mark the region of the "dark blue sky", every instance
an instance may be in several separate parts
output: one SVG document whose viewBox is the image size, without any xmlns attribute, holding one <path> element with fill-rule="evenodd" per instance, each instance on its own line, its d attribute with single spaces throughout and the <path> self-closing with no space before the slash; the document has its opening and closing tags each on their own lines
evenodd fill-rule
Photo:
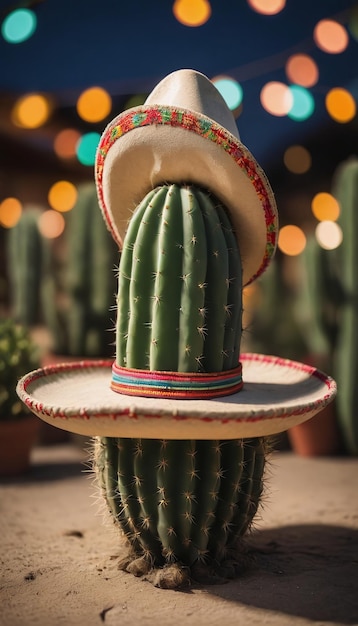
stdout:
<svg viewBox="0 0 358 626">
<path fill-rule="evenodd" d="M 321 18 L 332 17 L 347 25 L 347 10 L 357 4 L 354 0 L 288 0 L 285 9 L 276 16 L 259 15 L 248 7 L 246 0 L 211 0 L 212 16 L 206 24 L 198 28 L 188 28 L 178 23 L 172 12 L 173 0 L 95 0 L 46 0 L 32 4 L 38 18 L 38 27 L 32 38 L 21 44 L 8 44 L 0 36 L 0 95 L 8 93 L 15 95 L 30 91 L 42 91 L 54 94 L 60 106 L 73 106 L 82 90 L 93 85 L 102 85 L 115 97 L 127 94 L 149 92 L 162 77 L 173 70 L 185 67 L 197 69 L 210 77 L 227 73 L 241 82 L 244 92 L 243 111 L 238 121 L 241 138 L 259 159 L 265 161 L 274 148 L 301 137 L 329 121 L 324 105 L 325 94 L 333 86 L 348 86 L 358 96 L 358 43 L 352 37 L 347 51 L 337 55 L 326 54 L 315 46 L 312 35 L 315 24 Z M 271 116 L 262 109 L 259 100 L 260 89 L 270 80 L 288 81 L 283 68 L 287 59 L 293 52 L 304 52 L 313 56 L 320 70 L 320 82 L 311 90 L 316 102 L 316 108 L 312 117 L 304 123 Z M 1 9 L 12 8 L 21 3 L 1 1 Z"/>
</svg>

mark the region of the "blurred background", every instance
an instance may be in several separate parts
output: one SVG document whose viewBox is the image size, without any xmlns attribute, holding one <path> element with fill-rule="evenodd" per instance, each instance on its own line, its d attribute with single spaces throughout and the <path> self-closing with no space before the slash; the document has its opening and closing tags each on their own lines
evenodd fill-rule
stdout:
<svg viewBox="0 0 358 626">
<path fill-rule="evenodd" d="M 355 233 L 358 228 L 357 119 L 358 72 L 358 4 L 351 0 L 140 0 L 134 3 L 115 0 L 40 0 L 0 1 L 0 293 L 1 313 L 27 326 L 40 347 L 43 364 L 66 357 L 113 356 L 113 332 L 116 283 L 114 270 L 120 256 L 100 216 L 94 186 L 93 167 L 97 143 L 108 122 L 124 109 L 143 103 L 150 90 L 167 74 L 179 68 L 193 68 L 206 74 L 216 85 L 236 117 L 241 138 L 264 169 L 276 195 L 280 219 L 278 252 L 268 271 L 244 292 L 244 326 L 243 349 L 275 354 L 311 363 L 336 376 L 343 368 L 345 379 L 356 380 L 355 351 L 356 280 Z M 356 408 L 350 385 L 347 402 L 351 416 Z"/>
</svg>

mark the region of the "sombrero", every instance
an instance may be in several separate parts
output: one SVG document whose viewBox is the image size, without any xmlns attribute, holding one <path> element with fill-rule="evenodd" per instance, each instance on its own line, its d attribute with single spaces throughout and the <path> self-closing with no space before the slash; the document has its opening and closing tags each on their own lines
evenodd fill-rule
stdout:
<svg viewBox="0 0 358 626">
<path fill-rule="evenodd" d="M 142 106 L 132 108 L 118 115 L 106 128 L 99 143 L 96 161 L 96 180 L 99 200 L 107 226 L 121 248 L 131 213 L 149 191 L 164 182 L 197 184 L 213 193 L 229 211 L 243 260 L 243 285 L 248 284 L 263 272 L 275 252 L 277 233 L 277 211 L 273 193 L 265 174 L 253 156 L 240 140 L 236 123 L 232 113 L 214 84 L 204 75 L 192 70 L 179 70 L 168 75 L 155 88 Z"/>
<path fill-rule="evenodd" d="M 96 436 L 166 439 L 232 439 L 270 435 L 283 431 L 310 418 L 332 400 L 336 393 L 336 384 L 330 377 L 310 366 L 272 356 L 249 354 L 241 354 L 240 359 L 242 366 L 229 371 L 210 374 L 175 374 L 173 383 L 171 372 L 160 372 L 159 383 L 155 372 L 132 370 L 122 379 L 123 371 L 110 361 L 84 361 L 47 367 L 31 372 L 20 380 L 17 389 L 19 396 L 32 411 L 46 422 L 75 433 Z M 244 284 L 251 282 L 265 269 L 275 250 L 277 233 L 277 213 L 273 194 L 265 175 L 251 154 L 240 141 L 234 118 L 222 97 L 208 78 L 192 70 L 181 70 L 166 77 L 152 92 L 144 105 L 124 112 L 114 119 L 105 130 L 98 147 L 96 163 L 96 182 L 100 206 L 109 230 L 121 248 L 132 212 L 149 191 L 165 182 L 181 184 L 193 183 L 209 190 L 225 205 L 230 214 L 242 258 Z M 120 394 L 113 390 L 112 372 L 113 366 L 121 388 Z M 187 397 L 187 386 L 196 391 Z M 157 393 L 151 396 L 155 384 Z M 209 386 L 209 393 L 201 392 Z M 136 376 L 141 386 L 136 386 Z"/>
</svg>

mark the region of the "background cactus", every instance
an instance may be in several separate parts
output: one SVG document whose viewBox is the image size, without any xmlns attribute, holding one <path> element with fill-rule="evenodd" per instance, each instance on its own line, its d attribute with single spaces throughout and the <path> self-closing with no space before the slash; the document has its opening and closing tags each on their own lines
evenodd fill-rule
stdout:
<svg viewBox="0 0 358 626">
<path fill-rule="evenodd" d="M 114 328 L 112 337 L 108 327 L 108 311 L 115 305 L 116 281 L 115 269 L 118 265 L 119 253 L 117 246 L 108 232 L 99 211 L 95 185 L 90 182 L 79 186 L 78 201 L 70 214 L 65 214 L 66 226 L 64 238 L 54 246 L 54 242 L 43 237 L 39 232 L 38 221 L 42 213 L 41 208 L 25 208 L 18 225 L 9 230 L 7 242 L 7 260 L 10 288 L 10 302 L 11 312 L 17 321 L 27 326 L 45 324 L 50 332 L 53 350 L 56 354 L 79 356 L 113 356 Z"/>
<path fill-rule="evenodd" d="M 28 326 L 40 323 L 45 303 L 44 296 L 48 296 L 48 284 L 52 282 L 53 268 L 53 258 L 50 241 L 41 236 L 38 226 L 38 220 L 42 213 L 42 209 L 35 207 L 27 207 L 16 226 L 9 230 L 7 240 L 8 277 L 9 277 L 11 313 L 18 323 Z"/>
<path fill-rule="evenodd" d="M 242 285 L 240 252 L 226 210 L 209 194 L 195 187 L 171 185 L 160 187 L 150 192 L 137 208 L 130 221 L 120 262 L 116 351 L 117 365 L 132 368 L 188 372 L 215 372 L 236 367 L 239 358 L 242 307 L 241 298 Z M 266 442 L 262 438 L 228 441 L 169 441 L 111 438 L 97 438 L 95 464 L 99 482 L 110 511 L 131 545 L 132 554 L 124 563 L 125 569 L 139 575 L 158 567 L 154 583 L 164 587 L 180 585 L 189 571 L 193 578 L 212 582 L 236 575 L 242 566 L 238 550 L 240 539 L 249 527 L 257 509 L 262 489 Z M 170 576 L 172 562 L 177 562 L 174 580 Z"/>
<path fill-rule="evenodd" d="M 64 314 L 66 331 L 66 342 L 62 352 L 70 355 L 101 356 L 112 356 L 114 335 L 111 339 L 108 326 L 108 311 L 115 305 L 116 280 L 115 269 L 118 265 L 119 250 L 104 225 L 99 209 L 95 186 L 91 183 L 80 185 L 77 203 L 69 215 L 67 245 L 65 288 L 67 304 Z"/>
<path fill-rule="evenodd" d="M 358 455 L 358 389 L 357 385 L 358 371 L 358 282 L 357 278 L 358 264 L 358 249 L 357 245 L 358 227 L 358 159 L 352 158 L 338 170 L 334 181 L 333 192 L 340 204 L 341 210 L 339 222 L 343 232 L 343 243 L 336 249 L 335 262 L 330 265 L 334 283 L 338 286 L 336 290 L 342 297 L 335 302 L 339 322 L 334 359 L 334 375 L 336 379 L 339 392 L 337 396 L 337 405 L 338 419 L 344 441 L 348 451 L 353 454 Z"/>
</svg>

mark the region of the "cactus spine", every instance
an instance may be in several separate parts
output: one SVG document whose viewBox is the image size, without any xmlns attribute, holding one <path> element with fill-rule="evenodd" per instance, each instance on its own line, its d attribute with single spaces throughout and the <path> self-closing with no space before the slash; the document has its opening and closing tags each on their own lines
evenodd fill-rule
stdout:
<svg viewBox="0 0 358 626">
<path fill-rule="evenodd" d="M 163 185 L 149 193 L 137 208 L 130 221 L 120 262 L 116 351 L 118 365 L 131 368 L 187 372 L 214 372 L 234 368 L 238 363 L 241 334 L 242 286 L 240 252 L 225 209 L 209 194 L 195 187 L 172 185 Z M 227 577 L 235 575 L 240 566 L 237 562 L 238 541 L 249 527 L 257 509 L 261 493 L 265 454 L 265 441 L 260 439 L 225 441 L 169 441 L 113 438 L 97 438 L 95 465 L 104 496 L 115 521 L 120 525 L 132 548 L 134 562 L 141 561 L 140 573 L 146 573 L 150 567 L 160 568 L 175 561 L 190 569 L 193 577 L 209 579 L 213 571 L 213 582 L 221 574 Z M 159 582 L 160 586 L 171 586 L 163 568 Z"/>
</svg>

